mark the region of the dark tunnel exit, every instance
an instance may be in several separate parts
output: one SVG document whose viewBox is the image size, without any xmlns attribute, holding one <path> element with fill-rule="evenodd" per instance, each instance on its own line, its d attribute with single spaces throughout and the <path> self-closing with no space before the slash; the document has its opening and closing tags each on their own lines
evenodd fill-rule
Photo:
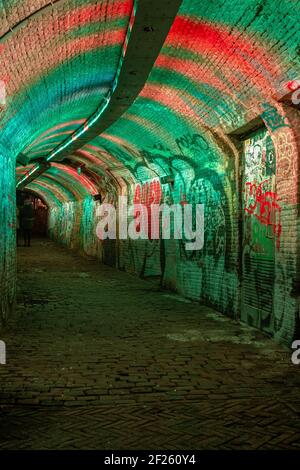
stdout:
<svg viewBox="0 0 300 470">
<path fill-rule="evenodd" d="M 33 238 L 42 238 L 47 236 L 48 232 L 48 207 L 44 200 L 36 195 L 30 191 L 17 191 L 16 197 L 17 203 L 17 218 L 18 244 L 23 245 L 23 237 L 22 216 L 22 208 L 24 207 L 25 201 L 29 200 L 32 207 L 32 214 L 33 216 L 31 234 Z"/>
</svg>

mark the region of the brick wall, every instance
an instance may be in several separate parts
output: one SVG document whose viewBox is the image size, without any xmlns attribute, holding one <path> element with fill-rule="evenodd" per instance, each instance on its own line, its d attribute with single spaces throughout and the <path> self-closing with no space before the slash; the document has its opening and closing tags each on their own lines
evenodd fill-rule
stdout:
<svg viewBox="0 0 300 470">
<path fill-rule="evenodd" d="M 15 197 L 15 162 L 13 157 L 9 150 L 4 146 L 0 144 L 0 194 L 1 200 L 0 223 L 1 227 L 0 234 L 0 326 L 5 324 L 7 319 L 13 311 L 15 302 L 16 286 L 16 215 L 15 210 L 16 206 Z"/>
<path fill-rule="evenodd" d="M 71 248 L 96 257 L 102 261 L 145 278 L 154 277 L 166 288 L 175 291 L 188 298 L 204 303 L 233 318 L 240 318 L 242 271 L 241 221 L 243 212 L 242 201 L 243 188 L 240 179 L 240 169 L 243 159 L 243 144 L 236 142 L 232 144 L 208 133 L 200 137 L 187 130 L 185 135 L 176 139 L 180 152 L 168 155 L 170 161 L 174 162 L 171 183 L 161 183 L 161 202 L 169 205 L 182 202 L 204 204 L 204 248 L 195 252 L 186 250 L 184 240 L 120 240 L 116 242 L 101 241 L 96 237 L 97 218 L 96 213 L 97 203 L 90 196 L 81 201 L 72 201 L 53 208 L 50 212 L 50 235 Z M 276 153 L 277 168 L 276 173 L 276 193 L 280 197 L 282 230 L 280 238 L 280 244 L 275 253 L 273 309 L 268 331 L 278 340 L 289 344 L 298 326 L 299 256 L 297 247 L 299 242 L 298 199 L 298 138 L 289 125 L 277 128 L 268 126 L 268 119 L 265 115 L 265 122 Z M 298 118 L 297 112 L 281 110 L 294 126 Z M 129 202 L 133 204 L 136 185 L 128 187 Z M 146 177 L 142 181 L 150 187 L 150 181 L 159 181 L 159 178 Z M 141 149 L 144 153 L 150 161 L 151 151 Z M 203 149 L 200 144 L 205 139 L 209 145 Z M 256 286 L 263 291 L 264 286 Z"/>
<path fill-rule="evenodd" d="M 143 277 L 157 276 L 163 285 L 193 299 L 204 302 L 233 317 L 239 317 L 241 312 L 242 252 L 241 230 L 243 189 L 240 179 L 240 168 L 243 157 L 241 144 L 231 136 L 254 121 L 263 119 L 271 137 L 276 153 L 275 191 L 280 200 L 281 222 L 280 246 L 275 254 L 273 309 L 270 331 L 280 340 L 288 343 L 299 328 L 300 251 L 299 246 L 299 111 L 281 103 L 290 89 L 289 83 L 300 77 L 298 10 L 300 1 L 284 2 L 246 0 L 242 2 L 199 2 L 184 0 L 146 84 L 132 106 L 109 128 L 71 156 L 71 165 L 55 164 L 30 187 L 37 192 L 47 190 L 53 197 L 49 219 L 51 237 L 70 247 Z M 15 154 L 21 153 L 29 159 L 47 155 L 89 118 L 101 101 L 95 90 L 105 91 L 115 76 L 132 6 L 132 1 L 123 1 L 116 18 L 112 7 L 96 8 L 93 15 L 88 7 L 82 15 L 81 5 L 49 7 L 34 15 L 39 7 L 28 0 L 5 6 L 2 29 L 4 40 L 0 49 L 2 67 L 0 79 L 7 87 L 8 108 L 0 108 L 1 142 L 13 142 Z M 205 245 L 199 253 L 188 253 L 181 241 L 99 241 L 96 236 L 96 202 L 85 194 L 107 191 L 107 180 L 126 186 L 131 198 L 133 190 L 132 183 L 172 176 L 174 184 L 163 184 L 163 200 L 170 204 L 179 202 L 183 193 L 188 201 L 205 203 Z M 2 221 L 1 250 L 3 305 L 1 317 L 5 318 L 13 303 L 14 281 L 14 242 L 13 217 L 14 197 L 11 185 L 14 180 L 10 157 L 4 145 L 1 162 Z M 103 41 L 90 32 L 99 21 L 102 25 Z M 21 29 L 11 27 L 23 21 L 30 12 L 30 16 Z M 20 166 L 18 171 L 20 178 L 29 168 Z M 257 278 L 257 291 L 265 292 Z M 117 17 L 118 23 L 117 32 L 114 25 Z"/>
<path fill-rule="evenodd" d="M 239 289 L 238 266 L 238 214 L 237 177 L 235 169 L 235 156 L 231 154 L 224 155 L 221 148 L 215 148 L 208 158 L 198 158 L 200 149 L 192 144 L 189 148 L 187 143 L 186 148 L 182 148 L 182 154 L 172 156 L 183 161 L 189 156 L 191 164 L 174 173 L 174 183 L 162 185 L 163 196 L 162 201 L 167 204 L 177 204 L 185 200 L 190 203 L 204 204 L 204 246 L 202 250 L 194 251 L 185 250 L 185 240 L 136 240 L 122 241 L 120 255 L 120 268 L 132 271 L 143 277 L 154 276 L 159 277 L 163 286 L 176 291 L 186 297 L 206 303 L 233 317 L 238 316 Z"/>
<path fill-rule="evenodd" d="M 72 249 L 97 258 L 102 261 L 103 259 L 103 245 L 96 235 L 96 228 L 97 222 L 96 213 L 97 203 L 90 196 L 82 200 L 65 202 L 60 205 L 54 205 L 50 206 L 49 211 L 48 228 L 50 237 L 60 243 Z"/>
<path fill-rule="evenodd" d="M 119 240 L 115 246 L 117 253 L 115 261 L 107 261 L 106 248 L 109 252 L 109 241 L 102 242 L 96 238 L 97 221 L 95 214 L 97 204 L 91 197 L 79 202 L 69 202 L 50 210 L 50 233 L 51 237 L 73 248 L 116 266 L 121 269 L 135 273 L 141 277 L 157 277 L 165 288 L 174 290 L 187 297 L 204 302 L 233 317 L 238 316 L 239 287 L 238 268 L 238 206 L 235 155 L 226 148 L 224 142 L 216 145 L 210 136 L 203 137 L 188 133 L 178 141 L 180 152 L 173 156 L 181 167 L 174 171 L 174 180 L 172 184 L 161 184 L 162 195 L 161 202 L 168 204 L 179 204 L 184 198 L 187 202 L 205 204 L 205 241 L 203 249 L 199 251 L 187 251 L 183 240 Z M 130 204 L 134 201 L 135 185 L 129 188 Z M 212 149 L 200 148 L 205 139 L 210 142 Z"/>
<path fill-rule="evenodd" d="M 288 344 L 300 333 L 299 306 L 300 290 L 299 285 L 300 267 L 299 258 L 300 254 L 299 247 L 299 174 L 300 112 L 288 105 L 278 106 L 275 113 L 268 120 L 268 115 L 265 121 L 273 140 L 275 148 L 277 161 L 276 184 L 281 207 L 281 220 L 282 230 L 280 244 L 280 249 L 276 253 L 274 303 L 274 333 L 276 338 Z"/>
</svg>

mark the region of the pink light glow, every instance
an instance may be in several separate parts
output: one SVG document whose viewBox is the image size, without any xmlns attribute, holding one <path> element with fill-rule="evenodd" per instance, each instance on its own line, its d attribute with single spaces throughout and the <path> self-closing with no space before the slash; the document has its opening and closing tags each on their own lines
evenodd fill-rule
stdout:
<svg viewBox="0 0 300 470">
<path fill-rule="evenodd" d="M 194 61 L 185 59 L 170 57 L 161 54 L 156 61 L 155 65 L 161 68 L 164 68 L 168 70 L 174 70 L 179 73 L 193 80 L 194 81 L 206 83 L 213 87 L 221 92 L 225 92 L 229 95 L 235 96 L 231 89 L 224 82 L 215 75 L 215 71 L 211 63 L 212 68 L 211 70 L 207 68 L 203 69 L 199 69 L 199 64 L 195 63 Z M 236 87 L 238 80 L 232 75 L 228 69 L 228 80 Z"/>
<path fill-rule="evenodd" d="M 57 130 L 62 129 L 66 127 L 73 126 L 78 126 L 84 123 L 86 121 L 83 119 L 79 120 L 71 121 L 63 123 L 62 123 L 54 127 L 49 129 L 38 136 L 26 149 L 26 151 L 28 150 L 39 143 L 45 140 L 44 137 L 49 135 L 50 136 L 46 138 L 51 138 L 51 135 L 48 134 L 50 134 Z M 76 131 L 74 130 L 76 129 L 72 130 L 69 132 L 72 132 Z M 62 132 L 65 133 L 70 131 L 66 131 Z"/>
<path fill-rule="evenodd" d="M 96 167 L 99 166 L 105 169 L 107 168 L 107 164 L 101 160 L 101 156 L 96 156 L 91 153 L 90 153 L 85 150 L 79 150 L 75 152 L 79 157 L 82 157 L 83 161 L 87 161 L 90 163 L 96 164 L 95 165 Z"/>
<path fill-rule="evenodd" d="M 44 60 L 39 62 L 40 67 L 37 67 L 34 61 L 32 68 L 28 67 L 27 76 L 23 74 L 19 74 L 13 77 L 13 81 L 9 76 L 9 81 L 7 87 L 7 94 L 12 95 L 18 92 L 36 77 L 40 76 L 52 69 L 56 68 L 62 63 L 70 59 L 70 52 L 73 51 L 73 56 L 78 55 L 94 49 L 113 46 L 117 44 L 122 44 L 124 37 L 124 33 L 123 29 L 116 29 L 103 37 L 98 34 L 92 34 L 88 36 L 74 39 L 68 41 L 67 46 L 63 43 L 56 45 L 55 55 L 52 50 L 54 49 L 45 47 L 44 53 Z M 4 64 L 11 61 L 11 57 L 3 57 Z M 16 56 L 16 62 L 15 66 L 18 67 L 18 59 Z M 34 42 L 35 46 L 38 43 Z"/>
<path fill-rule="evenodd" d="M 74 132 L 74 130 L 68 130 L 70 131 L 66 131 L 52 134 L 46 137 L 42 140 L 36 141 L 34 143 L 30 145 L 30 148 L 35 148 L 33 147 L 39 146 L 48 140 L 50 140 L 56 137 L 66 136 L 66 137 Z"/>
<path fill-rule="evenodd" d="M 70 198 L 69 194 L 67 193 L 65 188 L 58 182 L 56 181 L 54 184 L 46 180 L 49 179 L 42 176 L 38 179 L 34 181 L 29 184 L 29 188 L 34 185 L 38 185 L 46 189 L 50 194 L 54 194 L 55 197 L 59 200 L 63 202 L 68 202 Z M 74 196 L 76 197 L 76 195 L 71 191 Z"/>
<path fill-rule="evenodd" d="M 65 165 L 57 163 L 52 163 L 51 166 L 52 167 L 56 168 L 62 172 L 67 174 L 71 176 L 83 186 L 89 193 L 93 195 L 98 193 L 98 189 L 96 185 L 86 176 L 83 174 L 78 175 L 77 170 L 71 167 L 69 167 Z"/>
<path fill-rule="evenodd" d="M 72 11 L 67 13 L 64 17 L 59 18 L 59 21 L 54 23 L 53 28 L 48 31 L 49 34 L 58 34 L 62 30 L 66 32 L 74 28 L 88 24 L 103 21 L 107 17 L 112 20 L 128 16 L 130 15 L 132 9 L 133 1 L 123 0 L 111 2 L 111 5 L 107 4 L 108 12 L 106 10 L 106 4 L 104 8 L 102 3 L 94 5 L 89 5 L 77 8 Z"/>
<path fill-rule="evenodd" d="M 207 122 L 202 118 L 193 110 L 180 98 L 175 90 L 169 87 L 160 85 L 148 84 L 142 91 L 140 96 L 157 102 L 167 107 L 172 110 L 186 120 L 190 125 L 190 121 L 194 121 L 200 123 L 205 126 Z"/>
<path fill-rule="evenodd" d="M 277 57 L 270 57 L 270 52 L 259 46 L 250 37 L 242 38 L 240 32 L 232 32 L 223 27 L 216 25 L 189 19 L 180 15 L 175 20 L 166 41 L 166 44 L 180 46 L 182 49 L 186 49 L 205 57 L 209 56 L 212 62 L 220 60 L 220 54 L 227 59 L 228 69 L 232 71 L 233 78 L 234 80 L 234 70 L 237 70 L 245 76 L 245 78 L 251 81 L 255 80 L 255 84 L 263 93 L 266 87 L 274 91 L 273 83 L 278 77 L 278 71 L 275 65 L 278 63 Z M 258 65 L 262 66 L 265 72 L 259 71 L 260 76 L 257 76 Z M 254 78 L 251 80 L 252 74 Z"/>
<path fill-rule="evenodd" d="M 90 144 L 86 144 L 85 147 L 86 148 L 92 150 L 99 153 L 100 152 L 105 152 L 105 154 L 107 154 L 107 150 L 106 152 L 99 144 L 99 147 Z M 116 159 L 113 155 L 109 154 L 109 156 L 112 162 L 119 164 L 120 163 L 118 159 Z"/>
</svg>

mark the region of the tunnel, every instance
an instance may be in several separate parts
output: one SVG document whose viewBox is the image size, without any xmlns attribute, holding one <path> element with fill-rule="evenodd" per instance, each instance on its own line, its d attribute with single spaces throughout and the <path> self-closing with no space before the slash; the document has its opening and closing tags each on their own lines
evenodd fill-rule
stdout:
<svg viewBox="0 0 300 470">
<path fill-rule="evenodd" d="M 298 0 L 213 0 L 1 0 L 0 5 L 0 224 L 0 449 L 237 449 L 299 449 L 300 288 L 299 161 L 300 131 L 300 37 Z M 37 431 L 43 422 L 43 434 Z"/>
</svg>

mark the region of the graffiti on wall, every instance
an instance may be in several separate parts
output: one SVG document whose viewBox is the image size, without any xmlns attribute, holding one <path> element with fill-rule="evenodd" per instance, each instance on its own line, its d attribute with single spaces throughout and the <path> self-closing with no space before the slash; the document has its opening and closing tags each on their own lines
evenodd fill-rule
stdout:
<svg viewBox="0 0 300 470">
<path fill-rule="evenodd" d="M 268 103 L 264 103 L 263 105 L 264 111 L 261 115 L 262 118 L 266 124 L 269 129 L 273 132 L 280 128 L 285 127 L 289 127 L 289 125 L 285 123 L 285 117 L 280 115 L 277 109 L 269 104 Z"/>
<path fill-rule="evenodd" d="M 244 210 L 246 215 L 254 217 L 258 222 L 266 227 L 265 236 L 269 238 L 273 236 L 276 240 L 276 245 L 279 250 L 280 246 L 280 237 L 282 228 L 281 221 L 281 210 L 280 199 L 275 191 L 276 161 L 275 153 L 271 138 L 266 132 L 257 137 L 253 137 L 245 142 L 245 172 L 244 195 Z"/>
<path fill-rule="evenodd" d="M 206 151 L 210 148 L 205 137 L 199 134 L 186 134 L 175 140 L 176 144 L 182 154 L 183 153 L 185 149 L 194 150 L 196 151 L 200 149 Z"/>
<path fill-rule="evenodd" d="M 184 193 L 183 196 L 187 202 L 193 205 L 200 204 L 204 204 L 204 218 L 205 222 L 204 229 L 204 239 L 205 241 L 203 251 L 195 251 L 193 254 L 185 250 L 184 239 L 180 244 L 180 250 L 181 258 L 185 260 L 199 260 L 205 256 L 213 256 L 216 260 L 222 255 L 224 255 L 226 243 L 226 234 L 225 205 L 226 203 L 223 192 L 214 179 L 204 178 L 195 178 L 190 187 L 186 195 Z M 209 171 L 209 176 L 211 176 L 212 171 Z"/>
<path fill-rule="evenodd" d="M 145 183 L 130 186 L 130 202 L 148 204 L 156 202 L 167 204 L 204 204 L 204 245 L 202 250 L 185 250 L 186 240 L 152 240 L 149 233 L 149 240 L 129 241 L 120 241 L 120 265 L 122 269 L 135 272 L 142 276 L 160 276 L 161 282 L 180 291 L 188 289 L 193 297 L 209 300 L 213 304 L 232 313 L 236 294 L 236 268 L 235 253 L 232 248 L 234 231 L 233 226 L 233 207 L 237 202 L 234 160 L 229 154 L 226 163 L 226 175 L 223 166 L 224 152 L 216 147 L 211 140 L 211 136 L 207 133 L 202 134 L 187 130 L 166 145 L 159 140 L 153 141 L 152 145 L 140 149 L 123 146 L 116 148 L 112 142 L 105 142 L 103 146 L 112 155 L 120 159 L 134 178 Z M 185 280 L 190 274 L 195 280 L 193 284 Z M 151 232 L 153 220 L 148 220 L 148 232 Z M 221 279 L 216 289 L 216 278 Z M 153 181 L 160 182 L 160 186 Z"/>
<path fill-rule="evenodd" d="M 281 201 L 276 191 L 276 161 L 275 152 L 272 140 L 267 130 L 263 129 L 254 134 L 244 142 L 244 175 L 243 210 L 244 214 L 243 223 L 243 285 L 241 319 L 249 324 L 270 333 L 274 330 L 273 297 L 275 271 L 275 249 L 279 250 L 282 227 L 281 222 Z"/>
<path fill-rule="evenodd" d="M 261 224 L 271 229 L 276 239 L 276 245 L 279 250 L 280 247 L 280 238 L 282 226 L 281 225 L 281 207 L 278 202 L 279 201 L 278 194 L 265 188 L 270 186 L 270 180 L 265 180 L 257 185 L 251 182 L 246 182 L 245 187 L 245 205 L 244 209 L 249 215 L 253 215 Z"/>
<path fill-rule="evenodd" d="M 177 247 L 177 256 L 179 257 L 177 287 L 184 281 L 184 274 L 179 274 L 185 272 L 185 269 L 194 270 L 201 279 L 200 296 L 207 295 L 210 299 L 222 303 L 222 296 L 226 297 L 226 292 L 216 292 L 210 272 L 213 266 L 222 279 L 222 272 L 231 269 L 231 256 L 227 256 L 231 250 L 232 234 L 232 226 L 230 205 L 233 201 L 231 196 L 232 190 L 231 186 L 232 182 L 228 176 L 231 172 L 229 163 L 228 175 L 221 174 L 218 164 L 218 153 L 214 152 L 208 142 L 207 137 L 196 133 L 185 133 L 174 140 L 179 153 L 172 152 L 158 143 L 154 144 L 152 148 L 143 149 L 144 158 L 149 162 L 162 168 L 170 175 L 172 175 L 173 184 L 163 184 L 163 203 L 170 205 L 176 203 L 193 205 L 204 204 L 204 246 L 202 250 L 189 251 L 185 249 L 185 239 L 176 241 Z M 162 272 L 168 261 L 164 258 L 169 249 L 165 244 L 161 249 L 161 262 Z M 232 301 L 228 300 L 228 304 L 232 305 Z M 182 284 L 182 289 L 186 288 Z"/>
<path fill-rule="evenodd" d="M 152 238 L 152 225 L 158 221 L 152 220 L 151 207 L 152 204 L 160 204 L 162 197 L 162 190 L 161 185 L 159 180 L 153 180 L 150 182 L 146 182 L 143 184 L 138 184 L 135 189 L 133 202 L 136 206 L 136 204 L 142 204 L 146 207 L 148 216 L 147 224 L 148 230 L 148 239 L 151 240 Z M 140 224 L 138 221 L 139 210 L 136 208 L 134 212 L 134 217 L 136 220 L 136 232 L 140 232 L 141 229 Z"/>
</svg>

